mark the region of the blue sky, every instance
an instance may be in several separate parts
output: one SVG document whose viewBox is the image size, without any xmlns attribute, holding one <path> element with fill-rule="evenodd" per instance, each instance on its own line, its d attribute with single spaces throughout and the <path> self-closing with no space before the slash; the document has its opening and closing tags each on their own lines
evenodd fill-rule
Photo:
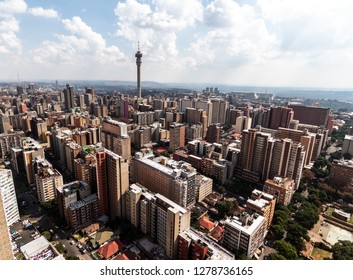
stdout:
<svg viewBox="0 0 353 280">
<path fill-rule="evenodd" d="M 288 0 L 126 0 L 2 0 L 0 4 L 0 80 L 17 80 L 17 72 L 22 80 L 50 79 L 71 80 L 77 79 L 136 80 L 136 68 L 134 54 L 139 40 L 142 53 L 142 79 L 159 82 L 196 82 L 256 86 L 275 86 L 353 88 L 353 16 L 353 0 L 331 1 L 327 0 L 294 1 Z"/>
</svg>

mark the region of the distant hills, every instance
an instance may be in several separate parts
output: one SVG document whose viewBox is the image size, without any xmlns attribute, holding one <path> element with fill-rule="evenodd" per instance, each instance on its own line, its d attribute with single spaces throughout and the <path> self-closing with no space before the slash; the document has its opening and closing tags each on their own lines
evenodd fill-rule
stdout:
<svg viewBox="0 0 353 280">
<path fill-rule="evenodd" d="M 300 98 L 336 100 L 343 102 L 353 102 L 353 89 L 332 89 L 318 88 L 272 87 L 242 86 L 221 84 L 205 83 L 163 83 L 151 81 L 142 81 L 142 88 L 161 89 L 186 89 L 192 91 L 199 91 L 203 90 L 207 87 L 217 87 L 221 93 L 240 92 L 274 93 L 276 96 Z M 118 90 L 125 89 L 132 89 L 136 88 L 136 81 L 121 81 L 99 80 L 58 80 L 58 87 L 60 88 L 64 86 L 68 83 L 78 87 L 76 88 L 92 87 L 98 90 L 101 89 L 114 89 Z M 38 85 L 45 84 L 55 85 L 55 80 L 39 80 L 37 81 L 23 81 L 20 83 L 25 85 L 33 82 Z M 4 81 L 0 85 L 9 84 L 17 84 L 14 82 L 8 82 Z"/>
</svg>

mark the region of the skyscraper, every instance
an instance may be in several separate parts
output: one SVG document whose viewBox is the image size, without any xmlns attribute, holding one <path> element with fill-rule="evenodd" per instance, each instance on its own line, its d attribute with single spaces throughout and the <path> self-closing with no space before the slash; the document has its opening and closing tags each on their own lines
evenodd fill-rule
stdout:
<svg viewBox="0 0 353 280">
<path fill-rule="evenodd" d="M 128 189 L 129 185 L 129 177 L 128 162 L 118 155 L 104 148 L 98 148 L 95 153 L 96 157 L 97 173 L 97 183 L 98 203 L 100 215 L 105 215 L 109 216 L 111 220 L 115 220 L 117 218 L 121 218 L 125 217 L 125 193 Z"/>
<path fill-rule="evenodd" d="M 0 260 L 12 260 L 14 256 L 12 250 L 10 241 L 11 241 L 5 215 L 5 210 L 3 206 L 3 199 L 0 191 L 0 245 L 1 243 L 0 250 Z"/>
<path fill-rule="evenodd" d="M 188 207 L 195 204 L 195 195 L 196 185 L 195 187 L 196 170 L 188 163 L 182 162 L 184 161 L 177 162 L 173 160 L 168 160 L 160 158 L 161 162 L 159 164 L 156 160 L 152 160 L 153 154 L 147 153 L 145 154 L 138 152 L 132 162 L 131 177 L 133 181 L 142 185 L 152 192 L 161 194 L 169 199 L 183 207 Z"/>
<path fill-rule="evenodd" d="M 2 199 L 0 202 L 0 208 L 3 208 L 5 215 L 5 216 L 7 227 L 9 227 L 19 220 L 20 218 L 17 201 L 16 196 L 15 188 L 12 174 L 11 170 L 7 169 L 1 169 L 0 172 L 0 191 Z"/>
<path fill-rule="evenodd" d="M 178 252 L 178 236 L 180 232 L 190 228 L 190 211 L 177 204 L 160 194 L 154 194 L 143 188 L 145 186 L 133 184 L 127 193 L 127 218 L 144 233 L 149 235 L 160 245 L 165 249 L 167 258 L 176 259 Z"/>
<path fill-rule="evenodd" d="M 73 87 L 68 84 L 67 84 L 65 89 L 63 90 L 64 94 L 65 102 L 65 109 L 69 110 L 73 108 L 74 108 L 75 104 L 74 94 Z"/>
<path fill-rule="evenodd" d="M 142 53 L 141 53 L 138 45 L 138 50 L 135 55 L 136 59 L 137 71 L 137 94 L 138 98 L 141 98 L 141 74 L 140 69 L 142 62 Z"/>
<path fill-rule="evenodd" d="M 103 147 L 112 151 L 120 156 L 125 160 L 130 160 L 131 154 L 131 140 L 127 132 L 127 126 L 125 123 L 116 121 L 109 118 L 106 118 L 102 123 L 101 140 Z"/>
<path fill-rule="evenodd" d="M 169 147 L 174 150 L 178 149 L 178 148 L 186 146 L 185 145 L 185 125 L 178 123 L 174 123 L 170 125 L 170 142 Z"/>
</svg>

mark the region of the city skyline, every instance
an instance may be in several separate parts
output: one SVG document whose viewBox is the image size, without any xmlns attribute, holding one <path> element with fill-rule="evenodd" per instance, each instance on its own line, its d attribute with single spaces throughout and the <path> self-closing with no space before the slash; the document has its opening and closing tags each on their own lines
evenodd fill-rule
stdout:
<svg viewBox="0 0 353 280">
<path fill-rule="evenodd" d="M 0 75 L 2 79 L 10 81 L 48 79 L 93 80 L 124 80 L 133 81 L 136 77 L 136 67 L 134 54 L 137 50 L 139 40 L 144 59 L 141 70 L 141 80 L 165 83 L 198 83 L 203 82 L 255 86 L 274 86 L 336 88 L 353 88 L 353 84 L 349 75 L 352 63 L 353 34 L 347 32 L 352 24 L 352 20 L 349 14 L 353 4 L 349 1 L 341 1 L 339 5 L 329 1 L 310 1 L 310 3 L 286 1 L 242 1 L 222 0 L 164 1 L 156 0 L 146 1 L 128 0 L 124 1 L 110 0 L 101 5 L 98 1 L 82 2 L 58 1 L 6 0 L 0 2 L 0 48 L 1 68 Z"/>
</svg>

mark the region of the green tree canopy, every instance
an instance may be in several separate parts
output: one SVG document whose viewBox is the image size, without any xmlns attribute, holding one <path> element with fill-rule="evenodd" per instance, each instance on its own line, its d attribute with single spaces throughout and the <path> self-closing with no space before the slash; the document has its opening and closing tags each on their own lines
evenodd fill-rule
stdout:
<svg viewBox="0 0 353 280">
<path fill-rule="evenodd" d="M 271 260 L 286 260 L 286 258 L 280 254 L 278 253 L 273 253 L 269 255 L 268 254 L 268 259 Z"/>
<path fill-rule="evenodd" d="M 333 259 L 338 260 L 353 260 L 353 243 L 349 241 L 339 241 L 339 242 L 335 244 L 332 248 L 333 255 Z"/>
<path fill-rule="evenodd" d="M 299 224 L 308 229 L 311 229 L 318 222 L 319 218 L 318 208 L 308 202 L 304 202 L 295 214 L 295 219 Z"/>
<path fill-rule="evenodd" d="M 296 250 L 294 246 L 290 243 L 286 241 L 282 240 L 278 240 L 280 241 L 276 241 L 274 245 L 275 249 L 277 250 L 279 254 L 283 256 L 287 259 L 292 260 L 298 259 L 298 255 Z"/>
</svg>

